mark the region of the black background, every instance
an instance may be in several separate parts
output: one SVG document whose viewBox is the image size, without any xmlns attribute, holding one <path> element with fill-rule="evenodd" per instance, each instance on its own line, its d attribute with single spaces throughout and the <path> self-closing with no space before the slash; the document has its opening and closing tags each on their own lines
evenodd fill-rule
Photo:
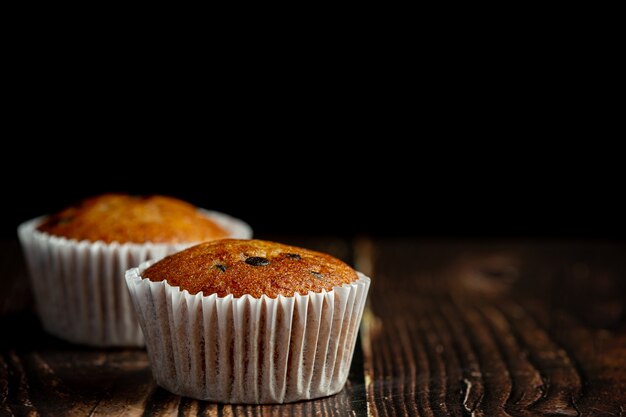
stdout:
<svg viewBox="0 0 626 417">
<path fill-rule="evenodd" d="M 0 152 L 2 238 L 12 238 L 20 221 L 61 209 L 79 199 L 104 192 L 159 193 L 180 197 L 202 207 L 219 210 L 245 219 L 261 234 L 303 234 L 445 236 L 521 236 L 622 239 L 626 234 L 624 191 L 624 159 L 618 143 L 623 136 L 622 110 L 615 102 L 619 65 L 603 62 L 614 57 L 607 42 L 561 42 L 556 50 L 550 42 L 543 53 L 531 47 L 526 58 L 505 39 L 500 47 L 487 47 L 479 58 L 477 49 L 458 37 L 443 49 L 428 41 L 431 51 L 416 53 L 397 42 L 362 43 L 368 58 L 347 66 L 324 60 L 290 61 L 285 67 L 277 60 L 265 61 L 242 54 L 243 64 L 211 59 L 209 65 L 179 64 L 178 59 L 135 60 L 140 47 L 126 58 L 112 52 L 110 57 L 86 41 L 84 48 L 61 48 L 44 37 L 34 39 L 30 48 L 11 43 L 19 57 L 9 60 Z M 582 59 L 581 48 L 593 58 Z"/>
<path fill-rule="evenodd" d="M 23 144 L 20 149 L 5 152 L 5 160 L 16 160 L 16 167 L 3 165 L 5 182 L 2 238 L 13 238 L 18 223 L 33 217 L 58 210 L 83 198 L 105 192 L 126 192 L 134 194 L 165 194 L 181 198 L 201 207 L 222 211 L 245 220 L 262 236 L 292 234 L 442 237 L 535 237 L 623 239 L 625 235 L 623 191 L 621 168 L 610 161 L 610 152 L 604 153 L 605 164 L 590 164 L 597 157 L 583 152 L 576 158 L 557 149 L 555 153 L 538 144 L 526 143 L 516 151 L 513 143 L 506 151 L 487 143 L 459 145 L 447 140 L 432 138 L 418 143 L 416 150 L 407 149 L 406 140 L 378 139 L 367 145 L 360 145 L 358 139 L 340 146 L 341 139 L 286 139 L 215 137 L 189 139 L 181 133 L 164 146 L 124 139 L 103 137 L 86 139 L 81 149 L 56 139 L 42 147 Z"/>
</svg>

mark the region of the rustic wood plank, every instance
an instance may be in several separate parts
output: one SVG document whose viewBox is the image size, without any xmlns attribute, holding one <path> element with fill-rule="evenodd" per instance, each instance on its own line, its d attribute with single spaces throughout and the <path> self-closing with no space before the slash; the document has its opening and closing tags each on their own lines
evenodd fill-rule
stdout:
<svg viewBox="0 0 626 417">
<path fill-rule="evenodd" d="M 502 312 L 493 306 L 483 306 L 482 311 L 484 319 L 491 328 L 494 338 L 498 341 L 502 355 L 508 367 L 512 381 L 511 392 L 504 408 L 511 414 L 524 415 L 529 407 L 545 395 L 545 387 L 541 374 L 528 358 L 528 350 L 515 338 L 512 327 Z"/>
<path fill-rule="evenodd" d="M 374 276 L 370 309 L 365 321 L 363 338 L 368 402 L 372 415 L 570 416 L 620 416 L 626 409 L 626 245 L 613 243 L 521 242 L 469 243 L 380 240 L 357 242 L 355 259 Z"/>
<path fill-rule="evenodd" d="M 0 415 L 5 415 L 9 416 L 13 415 L 8 403 L 9 385 L 9 376 L 8 365 L 4 359 L 0 354 Z"/>
<path fill-rule="evenodd" d="M 8 384 L 9 388 L 7 397 L 7 401 L 12 413 L 16 415 L 35 416 L 39 415 L 38 411 L 31 401 L 30 387 L 28 379 L 21 361 L 18 355 L 14 351 L 10 351 L 4 356 L 8 367 Z"/>
</svg>

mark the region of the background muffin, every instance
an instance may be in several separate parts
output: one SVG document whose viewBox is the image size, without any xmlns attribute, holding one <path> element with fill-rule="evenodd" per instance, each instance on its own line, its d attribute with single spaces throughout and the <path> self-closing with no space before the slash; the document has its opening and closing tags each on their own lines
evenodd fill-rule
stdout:
<svg viewBox="0 0 626 417">
<path fill-rule="evenodd" d="M 125 270 L 148 259 L 158 259 L 183 249 L 200 241 L 224 237 L 249 238 L 252 233 L 248 225 L 227 215 L 196 208 L 182 201 L 162 196 L 140 197 L 116 194 L 109 194 L 85 200 L 56 214 L 31 220 L 20 225 L 18 232 L 27 261 L 38 311 L 45 329 L 55 335 L 72 342 L 101 346 L 141 346 L 144 342 L 123 279 Z"/>
<path fill-rule="evenodd" d="M 76 240 L 101 241 L 108 243 L 116 241 L 122 243 L 143 243 L 147 242 L 172 244 L 207 241 L 227 237 L 230 233 L 191 204 L 173 198 L 162 196 L 133 196 L 121 194 L 107 194 L 89 199 L 49 217 L 38 227 L 39 231 Z"/>
<path fill-rule="evenodd" d="M 259 240 L 245 241 L 228 239 L 200 244 L 156 262 L 147 262 L 126 272 L 126 280 L 145 335 L 154 377 L 158 384 L 175 393 L 199 399 L 230 403 L 281 403 L 321 397 L 340 392 L 347 378 L 370 279 L 331 256 L 299 248 Z"/>
</svg>

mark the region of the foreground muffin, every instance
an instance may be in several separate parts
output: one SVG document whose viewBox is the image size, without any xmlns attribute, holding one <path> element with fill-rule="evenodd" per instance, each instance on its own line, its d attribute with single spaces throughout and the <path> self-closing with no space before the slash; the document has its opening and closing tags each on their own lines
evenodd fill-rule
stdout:
<svg viewBox="0 0 626 417">
<path fill-rule="evenodd" d="M 45 329 L 56 336 L 72 342 L 100 346 L 143 346 L 144 340 L 123 281 L 125 270 L 148 259 L 158 259 L 202 241 L 226 237 L 251 238 L 251 230 L 247 224 L 224 214 L 198 209 L 183 201 L 161 196 L 139 197 L 120 194 L 107 194 L 85 200 L 56 214 L 33 219 L 20 225 L 18 233 L 26 257 L 39 314 Z"/>
<path fill-rule="evenodd" d="M 347 378 L 370 279 L 331 256 L 308 250 L 265 241 L 227 239 L 200 244 L 165 258 L 157 263 L 150 261 L 128 271 L 126 279 L 145 337 L 154 376 L 158 384 L 174 393 L 198 399 L 229 403 L 281 403 L 321 397 L 337 393 L 341 390 Z"/>
</svg>

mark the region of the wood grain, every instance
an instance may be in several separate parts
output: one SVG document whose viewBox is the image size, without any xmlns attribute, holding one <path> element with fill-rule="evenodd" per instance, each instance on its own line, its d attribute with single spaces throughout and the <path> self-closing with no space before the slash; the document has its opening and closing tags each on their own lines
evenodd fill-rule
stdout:
<svg viewBox="0 0 626 417">
<path fill-rule="evenodd" d="M 373 277 L 371 292 L 348 383 L 339 395 L 302 403 L 263 406 L 210 404 L 176 396 L 153 384 L 146 352 L 139 349 L 90 349 L 67 344 L 43 333 L 35 316 L 16 242 L 2 242 L 0 246 L 0 361 L 0 416 L 153 416 L 460 416 L 626 416 L 626 245 L 616 243 L 511 241 L 483 242 L 422 241 L 413 239 L 356 239 L 277 237 L 273 239 L 332 253 Z"/>
<path fill-rule="evenodd" d="M 493 244 L 386 240 L 359 242 L 356 246 L 356 260 L 365 259 L 364 265 L 374 277 L 370 302 L 370 313 L 366 315 L 364 345 L 367 394 L 371 414 L 378 416 L 418 415 L 423 416 L 620 416 L 626 414 L 626 327 L 625 312 L 626 246 L 616 244 L 550 242 L 500 242 Z"/>
</svg>

